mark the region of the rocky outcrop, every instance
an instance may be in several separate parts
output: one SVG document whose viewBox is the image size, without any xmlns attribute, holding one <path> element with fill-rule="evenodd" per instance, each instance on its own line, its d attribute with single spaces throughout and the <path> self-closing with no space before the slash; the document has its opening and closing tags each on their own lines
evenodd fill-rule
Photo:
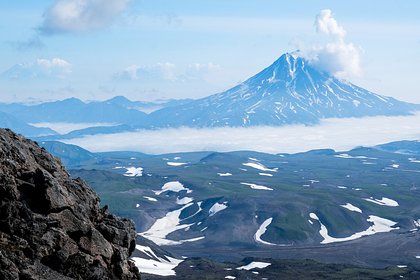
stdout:
<svg viewBox="0 0 420 280">
<path fill-rule="evenodd" d="M 59 160 L 31 141 L 8 130 L 0 129 L 0 279 L 140 279 L 138 270 L 128 258 L 135 248 L 136 232 L 132 221 L 120 218 L 108 213 L 107 208 L 99 208 L 99 198 L 82 179 L 71 179 Z"/>
</svg>

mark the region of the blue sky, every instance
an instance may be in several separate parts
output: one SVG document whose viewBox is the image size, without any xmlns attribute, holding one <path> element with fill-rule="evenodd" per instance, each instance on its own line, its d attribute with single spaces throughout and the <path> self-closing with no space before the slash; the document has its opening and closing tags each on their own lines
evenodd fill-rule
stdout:
<svg viewBox="0 0 420 280">
<path fill-rule="evenodd" d="M 174 98 L 198 98 L 222 91 L 250 77 L 269 65 L 282 54 L 299 48 L 316 55 L 332 47 L 337 51 L 328 61 L 318 64 L 326 69 L 341 67 L 338 75 L 372 91 L 408 101 L 420 103 L 420 84 L 418 80 L 420 59 L 420 3 L 416 1 L 313 1 L 188 0 L 41 0 L 35 1 L 23 0 L 19 1 L 1 1 L 0 6 L 0 101 L 56 100 L 74 96 L 85 100 L 104 99 L 117 95 L 124 95 L 134 100 L 148 100 Z M 323 14 L 334 27 L 324 32 L 316 31 L 315 18 L 328 8 L 332 14 Z"/>
</svg>

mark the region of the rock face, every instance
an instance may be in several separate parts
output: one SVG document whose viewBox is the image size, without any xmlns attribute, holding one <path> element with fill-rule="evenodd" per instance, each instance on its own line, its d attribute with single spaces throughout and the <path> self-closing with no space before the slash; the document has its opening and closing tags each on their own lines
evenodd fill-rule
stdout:
<svg viewBox="0 0 420 280">
<path fill-rule="evenodd" d="M 136 232 L 132 221 L 120 218 L 108 213 L 106 207 L 99 209 L 99 198 L 82 179 L 71 179 L 59 160 L 55 158 L 35 143 L 8 130 L 0 129 L 0 279 L 140 279 L 138 270 L 128 258 L 135 249 Z"/>
</svg>

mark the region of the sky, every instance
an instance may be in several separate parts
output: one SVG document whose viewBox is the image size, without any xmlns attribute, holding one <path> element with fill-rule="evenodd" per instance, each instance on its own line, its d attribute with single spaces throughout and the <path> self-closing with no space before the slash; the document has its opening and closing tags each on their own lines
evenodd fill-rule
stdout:
<svg viewBox="0 0 420 280">
<path fill-rule="evenodd" d="M 314 65 L 340 78 L 345 79 L 374 92 L 410 102 L 420 103 L 420 84 L 418 80 L 420 59 L 420 2 L 414 0 L 402 1 L 344 1 L 214 0 L 26 0 L 21 1 L 0 1 L 0 102 L 34 102 L 75 97 L 85 100 L 103 100 L 118 95 L 123 95 L 133 100 L 150 100 L 181 98 L 199 98 L 223 91 L 245 80 L 268 66 L 284 53 L 297 50 Z"/>
</svg>

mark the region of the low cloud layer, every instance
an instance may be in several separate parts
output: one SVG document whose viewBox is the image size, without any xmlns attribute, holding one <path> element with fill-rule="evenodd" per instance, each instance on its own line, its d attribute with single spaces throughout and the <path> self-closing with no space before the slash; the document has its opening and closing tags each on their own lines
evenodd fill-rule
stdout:
<svg viewBox="0 0 420 280">
<path fill-rule="evenodd" d="M 40 29 L 44 34 L 49 34 L 92 31 L 109 25 L 116 17 L 124 11 L 130 0 L 56 0 L 47 10 L 44 15 L 44 21 Z"/>
<path fill-rule="evenodd" d="M 325 119 L 320 125 L 312 126 L 295 125 L 291 126 L 273 127 L 229 128 L 199 129 L 188 128 L 153 130 L 143 130 L 136 132 L 91 136 L 65 141 L 69 143 L 74 144 L 95 152 L 130 150 L 153 154 L 193 151 L 226 151 L 249 150 L 271 153 L 293 153 L 306 151 L 314 149 L 329 148 L 337 150 L 348 150 L 358 146 L 371 146 L 383 143 L 400 140 L 415 140 L 420 139 L 420 112 L 412 116 L 390 117 L 373 117 L 358 119 L 351 118 L 345 119 Z"/>
<path fill-rule="evenodd" d="M 346 32 L 343 26 L 340 25 L 333 16 L 332 11 L 327 9 L 321 11 L 316 17 L 314 25 L 318 35 L 323 36 L 323 43 L 314 43 L 301 46 L 301 51 L 304 57 L 308 59 L 314 66 L 339 78 L 350 78 L 360 76 L 362 72 L 361 61 L 361 49 L 352 43 L 346 42 Z"/>
</svg>

